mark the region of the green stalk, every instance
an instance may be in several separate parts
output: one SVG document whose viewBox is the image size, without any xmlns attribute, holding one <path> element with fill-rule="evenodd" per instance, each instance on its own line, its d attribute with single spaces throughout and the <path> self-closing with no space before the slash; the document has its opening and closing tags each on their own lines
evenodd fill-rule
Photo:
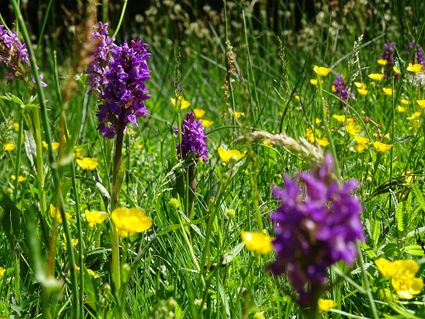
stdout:
<svg viewBox="0 0 425 319">
<path fill-rule="evenodd" d="M 115 38 L 119 31 L 123 20 L 124 18 L 125 13 L 127 6 L 128 0 L 124 0 L 123 6 L 121 12 L 120 18 L 116 29 L 112 37 Z"/>
<path fill-rule="evenodd" d="M 48 151 L 50 167 L 52 168 L 53 186 L 57 191 L 57 195 L 60 200 L 60 211 L 65 235 L 67 242 L 67 253 L 69 258 L 71 279 L 72 299 L 73 299 L 71 316 L 76 319 L 80 318 L 78 310 L 79 309 L 78 286 L 75 273 L 75 260 L 72 247 L 71 238 L 68 226 L 64 209 L 64 203 L 60 189 L 59 178 L 57 170 L 51 166 L 55 161 L 51 143 L 52 140 L 45 102 L 46 101 L 40 80 L 36 58 L 32 47 L 28 31 L 17 1 L 18 0 L 11 0 L 11 2 L 15 16 L 19 23 L 22 29 L 22 34 L 28 50 L 32 72 L 39 102 L 43 128 L 44 129 L 46 141 L 48 145 Z M 34 118 L 36 125 L 40 126 L 40 119 L 37 110 L 34 113 Z M 40 152 L 41 145 L 41 130 L 39 130 L 40 138 L 36 146 Z M 43 159 L 37 154 L 38 161 Z M 41 173 L 43 167 L 41 161 Z M 40 190 L 44 192 L 44 184 L 42 189 Z"/>
<path fill-rule="evenodd" d="M 47 6 L 42 25 L 40 32 L 39 38 L 37 44 L 37 51 L 38 53 L 40 46 L 41 48 L 41 43 L 43 38 L 46 26 L 50 11 L 52 6 L 53 0 L 49 0 L 48 6 Z"/>
<path fill-rule="evenodd" d="M 18 182 L 20 172 L 21 152 L 22 148 L 23 130 L 23 126 L 24 120 L 23 122 L 24 117 L 22 113 L 20 114 L 19 127 L 18 137 L 17 150 L 17 156 L 15 168 L 15 179 L 13 197 L 15 203 L 16 203 L 17 197 L 18 188 L 19 180 Z"/>
</svg>

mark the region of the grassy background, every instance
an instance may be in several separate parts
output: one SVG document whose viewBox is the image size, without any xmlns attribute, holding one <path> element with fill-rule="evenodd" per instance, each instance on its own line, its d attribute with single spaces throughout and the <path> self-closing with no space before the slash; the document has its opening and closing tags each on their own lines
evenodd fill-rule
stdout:
<svg viewBox="0 0 425 319">
<path fill-rule="evenodd" d="M 158 5 L 156 14 L 148 10 L 136 18 L 130 1 L 118 41 L 134 36 L 148 42 L 152 56 L 150 63 L 152 78 L 148 85 L 153 96 L 147 103 L 150 116 L 139 121 L 139 126 L 131 128 L 125 138 L 125 178 L 120 198 L 121 206 L 140 206 L 154 219 L 154 228 L 146 233 L 122 240 L 123 258 L 135 269 L 128 284 L 126 311 L 129 318 L 256 318 L 261 311 L 265 318 L 287 318 L 300 315 L 297 307 L 284 293 L 289 286 L 285 277 L 273 279 L 264 268 L 274 259 L 273 254 L 258 257 L 241 246 L 240 230 L 266 230 L 273 235 L 269 215 L 277 205 L 271 197 L 271 185 L 282 185 L 281 175 L 307 169 L 309 163 L 284 149 L 265 145 L 236 142 L 236 138 L 253 130 L 263 130 L 273 133 L 282 132 L 296 138 L 304 136 L 307 127 L 323 130 L 323 123 L 316 124 L 316 117 L 323 118 L 319 91 L 308 82 L 313 78 L 312 64 L 331 66 L 333 71 L 322 86 L 333 140 L 343 178 L 357 178 L 362 185 L 358 192 L 364 206 L 363 221 L 367 238 L 362 250 L 372 294 L 380 314 L 396 317 L 425 317 L 423 294 L 409 302 L 398 301 L 394 297 L 382 298 L 382 288 L 392 289 L 372 263 L 378 256 L 394 259 L 417 259 L 422 265 L 424 253 L 420 245 L 424 230 L 423 210 L 424 138 L 423 114 L 416 131 L 409 130 L 410 122 L 406 118 L 418 108 L 412 103 L 407 113 L 396 113 L 400 98 L 425 99 L 423 88 L 405 80 L 373 86 L 366 75 L 381 70 L 376 60 L 382 52 L 384 42 L 395 41 L 400 65 L 406 66 L 408 40 L 415 38 L 423 45 L 423 1 L 376 2 L 350 1 L 329 5 L 319 2 L 313 13 L 301 10 L 301 17 L 293 16 L 295 1 L 280 5 L 281 17 L 276 24 L 265 3 L 228 2 L 226 9 L 212 12 L 184 3 L 180 9 L 163 1 Z M 34 135 L 32 109 L 2 99 L 0 111 L 1 143 L 18 142 L 18 132 L 13 130 L 13 123 L 22 120 L 24 137 L 21 152 L 0 152 L 1 164 L 3 229 L 0 256 L 7 273 L 0 284 L 0 310 L 4 315 L 19 318 L 42 317 L 41 285 L 35 265 L 38 260 L 44 268 L 49 235 L 53 229 L 50 216 L 40 210 L 37 182 L 30 142 Z M 62 109 L 71 140 L 63 150 L 63 159 L 72 155 L 73 143 L 83 146 L 85 156 L 96 157 L 100 163 L 96 172 L 73 171 L 68 160 L 59 170 L 61 189 L 54 188 L 46 154 L 44 159 L 47 203 L 54 203 L 57 192 L 63 195 L 67 210 L 75 217 L 69 221 L 71 237 L 76 238 L 79 227 L 75 216 L 87 209 L 106 209 L 98 182 L 110 190 L 112 143 L 98 135 L 95 96 L 86 97 L 84 79 L 71 90 L 69 103 L 63 103 L 55 83 L 66 86 L 66 78 L 78 62 L 72 54 L 70 42 L 61 40 L 54 32 L 64 12 L 54 6 L 50 12 L 37 55 L 48 86 L 45 90 L 50 125 L 54 140 L 59 141 Z M 184 209 L 175 209 L 168 201 L 177 194 L 173 190 L 179 164 L 175 152 L 176 139 L 172 132 L 178 121 L 177 111 L 171 107 L 170 98 L 180 94 L 206 113 L 205 118 L 214 122 L 207 130 L 210 162 L 196 166 L 198 184 L 192 221 Z M 110 223 L 92 229 L 82 220 L 83 250 L 75 246 L 74 255 L 82 254 L 85 266 L 100 273 L 99 280 L 84 275 L 85 314 L 87 318 L 112 318 L 115 301 L 110 288 Z M 348 276 L 328 292 L 344 315 L 334 311 L 324 317 L 372 317 L 359 262 L 350 268 L 337 265 Z M 55 277 L 63 281 L 59 288 L 52 288 L 48 307 L 54 318 L 70 318 L 71 282 L 63 229 L 58 227 Z M 371 148 L 360 154 L 353 151 L 353 140 L 341 125 L 331 118 L 332 113 L 355 117 L 371 140 L 382 140 L 395 145 L 390 152 L 382 154 Z M 370 93 L 365 97 L 359 96 L 344 107 L 331 91 L 331 81 L 341 72 L 349 85 L 361 80 L 369 84 Z M 233 95 L 226 100 L 223 88 L 226 77 L 226 39 L 232 45 L 236 60 L 236 72 L 231 76 Z M 232 167 L 221 162 L 216 150 L 221 145 L 247 152 L 245 158 Z M 30 84 L 21 82 L 0 87 L 1 94 L 12 92 L 26 103 L 34 93 Z M 353 46 L 360 34 L 365 34 L 359 50 L 359 64 L 348 64 L 353 57 Z M 10 176 L 15 173 L 17 163 L 26 180 L 17 186 Z M 73 39 L 72 28 L 65 24 L 60 33 L 67 39 Z M 381 86 L 394 87 L 396 94 L 390 98 L 382 93 Z M 112 30 L 117 24 L 119 14 L 109 14 Z M 233 109 L 246 115 L 237 120 L 228 115 Z M 406 180 L 406 169 L 411 172 L 412 180 Z M 40 29 L 33 24 L 31 29 L 38 35 Z M 99 6 L 99 18 L 106 15 Z M 235 209 L 234 218 L 228 209 Z M 71 186 L 75 175 L 76 187 Z"/>
</svg>

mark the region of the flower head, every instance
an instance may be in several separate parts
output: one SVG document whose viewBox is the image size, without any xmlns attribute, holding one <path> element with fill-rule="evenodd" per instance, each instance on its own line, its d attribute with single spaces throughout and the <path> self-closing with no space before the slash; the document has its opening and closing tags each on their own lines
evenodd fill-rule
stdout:
<svg viewBox="0 0 425 319">
<path fill-rule="evenodd" d="M 220 146 L 217 150 L 220 158 L 223 162 L 227 163 L 231 160 L 238 161 L 244 157 L 245 155 L 238 150 L 234 149 L 235 150 L 227 150 Z"/>
<path fill-rule="evenodd" d="M 85 217 L 88 223 L 91 228 L 95 226 L 96 224 L 100 224 L 104 222 L 107 218 L 108 216 L 106 212 L 98 211 L 93 211 L 85 210 Z"/>
<path fill-rule="evenodd" d="M 318 306 L 319 310 L 323 312 L 327 312 L 329 311 L 337 305 L 334 300 L 330 299 L 325 299 L 319 298 L 318 302 Z"/>
<path fill-rule="evenodd" d="M 130 236 L 136 233 L 143 232 L 147 230 L 152 227 L 152 219 L 148 216 L 145 213 L 142 209 L 138 208 L 116 208 L 112 213 L 112 220 L 115 226 L 119 236 L 124 237 Z"/>
<path fill-rule="evenodd" d="M 77 164 L 84 170 L 95 170 L 98 165 L 98 160 L 95 158 L 88 158 L 87 157 L 80 159 L 76 159 Z"/>
<path fill-rule="evenodd" d="M 189 108 L 191 104 L 190 102 L 186 100 L 183 96 L 179 95 L 177 98 L 172 98 L 170 99 L 173 106 L 174 107 L 175 107 L 179 110 L 183 110 Z M 203 116 L 198 116 L 201 117 Z"/>
<path fill-rule="evenodd" d="M 393 68 L 394 64 L 394 58 L 393 54 L 395 49 L 395 44 L 393 43 L 385 43 L 384 46 L 384 50 L 381 56 L 381 59 L 378 60 L 378 63 L 384 66 L 384 75 L 386 78 L 390 76 L 394 72 Z"/>
<path fill-rule="evenodd" d="M 329 68 L 315 65 L 313 68 L 313 71 L 317 74 L 322 77 L 325 77 L 330 73 L 331 69 Z"/>
<path fill-rule="evenodd" d="M 341 185 L 333 176 L 333 161 L 330 155 L 326 153 L 324 162 L 321 167 L 313 169 L 309 172 L 301 172 L 294 178 L 284 175 L 285 188 L 273 188 L 273 196 L 280 201 L 279 207 L 271 215 L 276 236 L 272 243 L 276 256 L 276 260 L 270 267 L 271 271 L 278 275 L 286 272 L 293 287 L 299 294 L 299 301 L 302 306 L 318 300 L 312 300 L 315 291 L 324 287 L 327 276 L 327 268 L 339 261 L 344 261 L 349 264 L 353 263 L 357 257 L 356 241 L 364 238 L 360 215 L 362 208 L 360 202 L 352 193 L 358 186 L 358 181 L 350 180 Z"/>
<path fill-rule="evenodd" d="M 16 145 L 13 143 L 7 143 L 3 145 L 3 151 L 11 152 L 12 151 L 16 149 Z"/>
<path fill-rule="evenodd" d="M 343 78 L 342 75 L 338 75 L 333 83 L 333 85 L 335 89 L 335 93 L 341 100 L 345 102 L 346 101 L 349 99 L 353 98 L 353 95 L 347 87 Z"/>
<path fill-rule="evenodd" d="M 272 238 L 266 234 L 262 232 L 250 232 L 242 231 L 241 236 L 246 248 L 250 251 L 255 252 L 261 254 L 266 254 L 271 252 L 272 250 L 272 243 L 271 245 Z"/>
<path fill-rule="evenodd" d="M 24 76 L 24 72 L 21 66 L 21 63 L 29 64 L 29 60 L 28 51 L 26 45 L 19 40 L 16 32 L 12 32 L 8 30 L 2 25 L 0 25 L 0 66 L 6 66 L 7 70 L 7 77 L 9 82 L 16 78 Z"/>
<path fill-rule="evenodd" d="M 116 45 L 107 35 L 107 24 L 100 23 L 97 30 L 93 32 L 93 37 L 98 40 L 98 46 L 94 54 L 94 58 L 88 67 L 89 83 L 92 91 L 99 91 L 102 102 L 98 107 L 98 111 L 96 114 L 100 123 L 98 127 L 103 137 L 109 138 L 113 138 L 118 131 L 123 132 L 129 122 L 137 126 L 137 118 L 148 114 L 144 101 L 150 98 L 145 82 L 150 80 L 150 72 L 147 63 L 150 56 L 147 50 L 147 45 L 138 40 L 127 41 L 120 45 Z"/>
<path fill-rule="evenodd" d="M 181 132 L 182 136 L 182 142 L 176 145 L 177 151 L 180 158 L 185 159 L 192 154 L 195 161 L 200 158 L 206 162 L 208 161 L 207 157 L 208 151 L 206 143 L 207 137 L 204 132 L 204 128 L 200 120 L 195 120 L 195 116 L 193 112 L 189 112 L 186 117 L 182 124 Z"/>
</svg>

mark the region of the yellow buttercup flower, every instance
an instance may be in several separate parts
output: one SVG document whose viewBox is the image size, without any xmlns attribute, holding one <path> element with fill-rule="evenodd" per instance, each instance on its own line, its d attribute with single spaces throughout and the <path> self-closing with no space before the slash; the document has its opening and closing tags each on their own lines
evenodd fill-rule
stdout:
<svg viewBox="0 0 425 319">
<path fill-rule="evenodd" d="M 272 250 L 272 238 L 266 234 L 262 232 L 250 232 L 242 231 L 241 236 L 246 248 L 250 251 L 261 254 L 266 254 L 271 252 Z"/>
<path fill-rule="evenodd" d="M 384 59 L 381 58 L 377 60 L 377 63 L 384 66 L 387 65 L 388 61 Z"/>
<path fill-rule="evenodd" d="M 398 296 L 403 299 L 411 299 L 422 291 L 424 285 L 422 279 L 414 277 L 419 269 L 419 266 L 416 261 L 412 260 L 398 260 L 392 262 L 384 258 L 380 258 L 374 262 L 383 276 L 391 278 L 391 282 L 393 287 L 396 291 Z"/>
<path fill-rule="evenodd" d="M 317 117 L 315 119 L 315 123 L 318 124 L 320 124 L 322 121 L 323 120 Z"/>
<path fill-rule="evenodd" d="M 350 121 L 345 127 L 346 130 L 349 134 L 354 135 L 358 135 L 361 131 L 361 126 L 356 123 L 355 121 Z"/>
<path fill-rule="evenodd" d="M 307 139 L 310 143 L 314 143 L 315 141 L 315 136 L 311 128 L 307 128 L 306 131 L 306 137 Z"/>
<path fill-rule="evenodd" d="M 420 108 L 425 108 L 425 100 L 416 100 L 416 101 Z"/>
<path fill-rule="evenodd" d="M 142 209 L 138 208 L 116 208 L 112 213 L 112 219 L 119 237 L 125 237 L 130 236 L 136 233 L 143 232 L 151 228 L 152 226 L 152 219 L 148 216 L 145 213 Z"/>
<path fill-rule="evenodd" d="M 414 112 L 411 116 L 410 116 L 405 119 L 409 120 L 415 120 L 420 117 L 422 113 L 419 111 Z"/>
<path fill-rule="evenodd" d="M 354 139 L 357 143 L 362 144 L 367 144 L 369 141 L 367 137 L 358 135 L 353 137 L 355 138 Z"/>
<path fill-rule="evenodd" d="M 361 89 L 365 89 L 367 88 L 366 84 L 362 82 L 356 82 L 358 81 L 354 82 L 354 86 L 355 84 L 356 88 Z"/>
<path fill-rule="evenodd" d="M 227 150 L 220 146 L 217 151 L 221 160 L 226 163 L 230 161 L 231 160 L 238 161 L 245 156 L 245 155 L 238 150 L 235 149 L 231 150 Z"/>
<path fill-rule="evenodd" d="M 324 137 L 325 138 L 320 138 L 316 137 L 316 141 L 321 147 L 325 147 L 329 145 L 329 143 L 328 139 Z"/>
<path fill-rule="evenodd" d="M 296 102 L 300 102 L 300 96 L 298 95 L 296 95 L 295 94 L 294 99 Z"/>
<path fill-rule="evenodd" d="M 201 119 L 202 125 L 206 128 L 210 127 L 214 122 L 206 119 Z"/>
<path fill-rule="evenodd" d="M 409 63 L 408 67 L 407 68 L 408 71 L 413 73 L 417 73 L 422 71 L 422 65 L 420 64 L 415 64 Z"/>
<path fill-rule="evenodd" d="M 360 95 L 364 96 L 368 94 L 368 90 L 367 89 L 359 88 L 357 90 Z"/>
<path fill-rule="evenodd" d="M 89 227 L 93 228 L 96 224 L 100 224 L 104 222 L 107 218 L 108 216 L 106 212 L 98 211 L 93 211 L 85 210 L 85 217 L 88 223 Z"/>
<path fill-rule="evenodd" d="M 373 80 L 375 81 L 379 81 L 383 79 L 384 78 L 384 74 L 380 73 L 371 73 L 373 74 L 369 74 L 368 77 Z"/>
<path fill-rule="evenodd" d="M 315 65 L 313 68 L 313 71 L 320 76 L 325 77 L 330 73 L 331 69 L 326 67 L 323 67 Z"/>
<path fill-rule="evenodd" d="M 378 141 L 376 141 L 372 143 L 375 150 L 379 152 L 384 153 L 388 152 L 393 146 L 392 144 L 388 144 L 382 143 Z"/>
<path fill-rule="evenodd" d="M 393 89 L 391 88 L 384 87 L 383 90 L 384 94 L 390 96 L 394 95 L 393 94 Z"/>
<path fill-rule="evenodd" d="M 54 206 L 55 205 L 50 204 L 50 213 L 51 217 L 55 219 L 58 223 L 62 223 L 62 218 L 60 212 L 61 211 Z M 67 220 L 71 219 L 72 216 L 71 215 L 69 212 L 65 212 L 65 215 Z"/>
<path fill-rule="evenodd" d="M 90 158 L 86 157 L 82 159 L 76 159 L 77 164 L 84 170 L 95 170 L 98 165 L 98 160 L 95 158 Z"/>
<path fill-rule="evenodd" d="M 2 267 L 0 267 L 0 278 L 1 280 L 4 276 L 6 272 L 6 269 Z"/>
<path fill-rule="evenodd" d="M 181 95 L 176 98 L 172 98 L 170 99 L 173 106 L 178 108 L 179 110 L 183 110 L 189 108 L 191 104 L 190 102 L 186 100 L 183 96 L 182 97 Z"/>
<path fill-rule="evenodd" d="M 235 111 L 230 113 L 234 118 L 239 119 L 241 117 L 245 116 L 244 112 Z"/>
<path fill-rule="evenodd" d="M 406 112 L 406 108 L 399 105 L 397 105 L 396 110 L 397 112 L 402 113 Z"/>
<path fill-rule="evenodd" d="M 333 118 L 339 122 L 344 123 L 345 123 L 346 119 L 345 115 L 338 115 L 334 114 L 333 116 L 332 114 L 332 118 Z"/>
<path fill-rule="evenodd" d="M 363 153 L 368 148 L 367 144 L 360 143 L 356 143 L 354 146 L 354 148 L 355 152 L 359 153 Z"/>
<path fill-rule="evenodd" d="M 4 144 L 3 147 L 3 151 L 11 152 L 12 151 L 16 149 L 16 145 L 13 143 L 6 143 L 8 144 Z"/>
<path fill-rule="evenodd" d="M 400 75 L 401 73 L 401 72 L 398 67 L 394 65 L 393 67 L 393 71 L 397 74 Z"/>
<path fill-rule="evenodd" d="M 310 79 L 310 83 L 315 86 L 317 86 L 318 82 L 317 79 Z M 321 81 L 322 85 L 324 82 L 322 79 Z"/>
<path fill-rule="evenodd" d="M 330 299 L 325 299 L 319 298 L 318 303 L 318 305 L 319 311 L 323 312 L 327 312 L 331 310 L 333 308 L 337 306 L 337 305 L 334 300 Z"/>
<path fill-rule="evenodd" d="M 60 144 L 59 142 L 53 142 L 51 143 L 52 149 L 53 150 L 57 150 L 59 148 Z M 48 148 L 48 144 L 44 141 L 42 141 L 42 144 L 43 148 L 47 150 Z"/>
<path fill-rule="evenodd" d="M 26 177 L 21 175 L 19 176 L 18 177 L 18 182 L 21 183 L 25 181 L 26 179 Z M 12 175 L 10 176 L 12 180 L 16 180 L 16 176 L 14 175 Z"/>
<path fill-rule="evenodd" d="M 409 105 L 410 103 L 411 102 L 407 99 L 403 99 L 405 98 L 401 99 L 400 98 L 400 103 L 404 105 Z"/>
<path fill-rule="evenodd" d="M 197 108 L 193 109 L 194 114 L 196 118 L 201 118 L 205 115 L 206 111 L 200 108 Z"/>
</svg>

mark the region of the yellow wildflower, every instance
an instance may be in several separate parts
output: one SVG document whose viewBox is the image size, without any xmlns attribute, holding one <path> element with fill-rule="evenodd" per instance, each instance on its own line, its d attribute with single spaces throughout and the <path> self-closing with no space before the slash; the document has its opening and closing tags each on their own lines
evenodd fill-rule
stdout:
<svg viewBox="0 0 425 319">
<path fill-rule="evenodd" d="M 374 262 L 376 263 L 378 269 L 382 274 L 383 276 L 391 278 L 391 282 L 393 287 L 396 291 L 398 296 L 403 299 L 411 299 L 422 291 L 424 285 L 422 279 L 414 277 L 419 269 L 419 266 L 416 261 L 412 260 L 399 260 L 392 262 L 384 258 L 380 258 Z"/>
<path fill-rule="evenodd" d="M 333 117 L 333 118 L 339 122 L 344 123 L 345 123 L 346 119 L 345 115 L 339 115 L 335 114 L 331 116 Z"/>
<path fill-rule="evenodd" d="M 306 131 L 306 136 L 307 140 L 311 143 L 314 143 L 315 141 L 315 135 L 312 130 L 311 128 L 307 128 Z"/>
<path fill-rule="evenodd" d="M 95 158 L 90 158 L 86 157 L 82 159 L 76 159 L 77 164 L 84 170 L 95 170 L 98 165 L 98 160 Z"/>
<path fill-rule="evenodd" d="M 354 135 L 358 135 L 361 131 L 361 126 L 359 125 L 354 121 L 350 121 L 345 127 L 346 130 L 349 134 Z"/>
<path fill-rule="evenodd" d="M 405 119 L 409 120 L 414 120 L 420 117 L 422 113 L 419 111 L 414 112 L 411 116 L 410 116 Z"/>
<path fill-rule="evenodd" d="M 12 151 L 16 149 L 16 145 L 13 143 L 8 143 L 4 145 L 3 146 L 3 150 L 8 152 Z"/>
<path fill-rule="evenodd" d="M 325 147 L 329 145 L 329 143 L 328 139 L 324 137 L 325 138 L 318 138 L 317 136 L 316 141 L 321 147 Z"/>
<path fill-rule="evenodd" d="M 58 223 L 62 223 L 62 218 L 60 212 L 61 211 L 54 206 L 55 205 L 50 204 L 50 213 L 51 217 L 55 219 Z M 66 219 L 68 220 L 72 217 L 70 213 L 69 212 L 65 212 Z"/>
<path fill-rule="evenodd" d="M 363 153 L 368 147 L 367 144 L 360 143 L 356 143 L 354 146 L 354 148 L 355 152 L 359 153 Z"/>
<path fill-rule="evenodd" d="M 272 251 L 272 238 L 266 234 L 262 232 L 250 232 L 242 231 L 241 236 L 246 248 L 250 251 L 261 254 L 266 254 Z"/>
<path fill-rule="evenodd" d="M 378 141 L 376 141 L 372 143 L 376 151 L 383 153 L 388 152 L 393 146 L 392 144 L 388 144 L 382 143 Z"/>
<path fill-rule="evenodd" d="M 201 119 L 202 125 L 206 128 L 210 127 L 214 122 L 206 119 Z"/>
<path fill-rule="evenodd" d="M 270 147 L 273 145 L 269 139 L 264 139 L 262 142 L 263 145 Z"/>
<path fill-rule="evenodd" d="M 406 108 L 402 106 L 398 105 L 397 104 L 396 110 L 397 112 L 402 113 L 406 112 Z"/>
<path fill-rule="evenodd" d="M 107 218 L 108 216 L 106 212 L 98 211 L 93 211 L 85 210 L 85 217 L 88 223 L 89 227 L 93 228 L 96 224 L 100 224 L 104 222 Z"/>
<path fill-rule="evenodd" d="M 6 272 L 6 269 L 2 267 L 0 267 L 0 278 L 1 280 L 4 276 Z"/>
<path fill-rule="evenodd" d="M 384 87 L 383 90 L 384 94 L 390 96 L 394 95 L 393 94 L 393 89 L 391 88 Z"/>
<path fill-rule="evenodd" d="M 98 273 L 90 269 L 87 269 L 87 274 L 88 272 L 89 276 L 95 279 L 97 279 L 101 277 Z"/>
<path fill-rule="evenodd" d="M 300 99 L 299 95 L 295 95 L 294 98 L 295 101 L 298 102 L 300 101 Z"/>
<path fill-rule="evenodd" d="M 147 230 L 152 227 L 152 219 L 148 216 L 145 213 L 142 209 L 138 208 L 116 208 L 112 213 L 112 220 L 119 236 L 124 237 L 130 236 L 136 233 L 143 232 Z"/>
<path fill-rule="evenodd" d="M 358 135 L 356 136 L 354 136 L 354 141 L 355 139 L 356 143 L 363 144 L 367 144 L 369 141 L 367 137 Z"/>
<path fill-rule="evenodd" d="M 331 69 L 329 68 L 319 66 L 315 65 L 313 68 L 313 71 L 320 76 L 325 77 L 330 73 Z"/>
<path fill-rule="evenodd" d="M 170 99 L 173 106 L 178 108 L 179 110 L 183 110 L 189 108 L 189 106 L 192 104 L 182 96 L 181 95 L 176 98 L 172 98 Z"/>
<path fill-rule="evenodd" d="M 416 100 L 416 101 L 420 108 L 425 108 L 425 100 Z"/>
<path fill-rule="evenodd" d="M 367 89 L 359 88 L 357 90 L 360 95 L 364 96 L 368 94 L 368 90 Z"/>
<path fill-rule="evenodd" d="M 206 111 L 200 108 L 197 108 L 193 109 L 194 114 L 196 118 L 201 118 L 205 115 Z"/>
<path fill-rule="evenodd" d="M 400 103 L 404 105 L 409 105 L 410 103 L 411 102 L 407 99 L 400 99 Z"/>
<path fill-rule="evenodd" d="M 13 124 L 13 128 L 15 132 L 18 132 L 19 130 L 19 123 L 18 122 L 14 122 Z"/>
<path fill-rule="evenodd" d="M 26 177 L 21 175 L 18 177 L 18 182 L 20 183 L 25 181 L 26 179 Z M 16 176 L 14 175 L 12 175 L 10 176 L 12 180 L 16 180 Z"/>
<path fill-rule="evenodd" d="M 60 144 L 59 142 L 52 142 L 51 147 L 52 145 L 52 150 L 57 150 L 59 148 Z M 47 150 L 48 148 L 48 144 L 44 141 L 42 141 L 42 144 L 43 148 Z"/>
<path fill-rule="evenodd" d="M 332 308 L 336 307 L 337 304 L 331 299 L 325 299 L 319 298 L 318 303 L 318 305 L 319 311 L 323 312 L 327 312 L 331 310 Z"/>
<path fill-rule="evenodd" d="M 219 156 L 222 161 L 227 163 L 228 162 L 231 160 L 238 161 L 245 156 L 245 155 L 240 152 L 240 151 L 235 149 L 231 150 L 227 150 L 220 146 L 217 151 L 218 151 Z"/>
<path fill-rule="evenodd" d="M 331 91 L 334 92 L 336 92 L 336 88 L 335 85 L 332 85 L 331 87 Z"/>
<path fill-rule="evenodd" d="M 379 81 L 383 79 L 384 78 L 384 74 L 380 73 L 372 73 L 374 74 L 369 74 L 368 77 L 373 80 L 375 81 Z"/>
<path fill-rule="evenodd" d="M 393 67 L 393 71 L 397 74 L 400 75 L 401 73 L 401 72 L 398 67 L 394 65 Z"/>
<path fill-rule="evenodd" d="M 387 65 L 388 61 L 384 59 L 381 58 L 377 60 L 377 63 L 384 66 Z"/>
<path fill-rule="evenodd" d="M 421 72 L 422 70 L 422 65 L 420 64 L 415 64 L 409 63 L 407 70 L 410 72 L 415 73 Z"/>
<path fill-rule="evenodd" d="M 356 88 L 361 89 L 365 89 L 367 88 L 366 84 L 362 82 L 356 82 L 358 81 L 354 82 L 354 86 L 355 84 Z"/>
<path fill-rule="evenodd" d="M 315 123 L 318 124 L 319 124 L 323 121 L 319 118 L 317 116 L 315 119 Z"/>
<path fill-rule="evenodd" d="M 241 117 L 245 116 L 244 112 L 235 111 L 230 113 L 232 114 L 231 115 L 235 117 L 233 118 L 239 119 Z"/>
<path fill-rule="evenodd" d="M 317 79 L 310 79 L 310 83 L 315 86 L 317 86 L 318 82 Z M 324 82 L 322 79 L 321 81 L 322 85 Z"/>
</svg>

